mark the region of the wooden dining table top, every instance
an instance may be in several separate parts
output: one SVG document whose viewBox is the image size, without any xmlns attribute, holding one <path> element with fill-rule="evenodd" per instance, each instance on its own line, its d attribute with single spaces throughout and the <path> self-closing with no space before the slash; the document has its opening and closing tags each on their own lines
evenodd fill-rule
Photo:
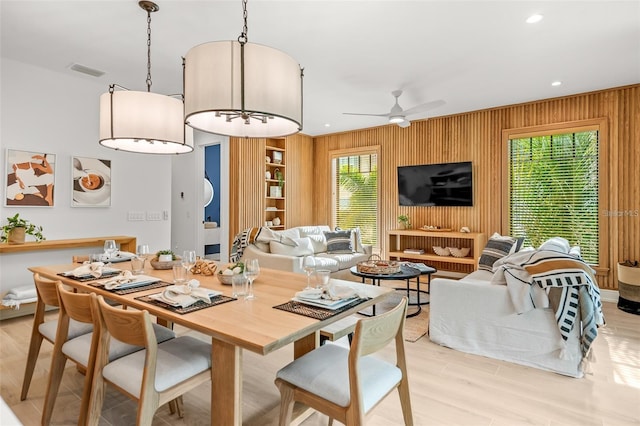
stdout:
<svg viewBox="0 0 640 426">
<path fill-rule="evenodd" d="M 321 328 L 323 323 L 330 323 L 353 314 L 355 310 L 348 310 L 324 321 L 272 308 L 289 300 L 306 286 L 306 276 L 289 272 L 262 268 L 258 277 L 254 282 L 255 300 L 241 299 L 184 314 L 176 313 L 162 307 L 138 300 L 137 297 L 162 292 L 164 288 L 159 288 L 122 295 L 118 295 L 103 288 L 91 286 L 90 282 L 82 282 L 57 274 L 75 269 L 78 264 L 34 266 L 28 269 L 46 278 L 59 280 L 68 285 L 81 290 L 95 293 L 137 309 L 146 309 L 153 315 L 211 336 L 217 339 L 265 355 Z M 356 311 L 380 301 L 390 290 L 383 288 L 342 280 L 335 280 L 341 284 L 355 288 L 360 294 L 364 294 L 372 299 L 358 306 Z M 202 287 L 222 292 L 224 295 L 231 296 L 231 285 L 222 285 L 215 276 L 209 276 L 189 274 L 189 279 L 197 279 Z M 158 270 L 147 268 L 143 273 L 171 283 L 173 278 L 172 270 Z M 128 262 L 112 265 L 117 269 L 130 269 Z"/>
<path fill-rule="evenodd" d="M 148 311 L 160 319 L 212 336 L 212 413 L 216 412 L 215 421 L 212 415 L 212 424 L 225 425 L 240 425 L 242 421 L 242 361 L 241 350 L 246 349 L 264 356 L 289 344 L 294 344 L 294 357 L 298 357 L 313 349 L 319 343 L 319 329 L 372 305 L 383 301 L 394 289 L 349 281 L 333 279 L 333 283 L 350 287 L 370 299 L 328 318 L 321 320 L 273 308 L 291 300 L 297 292 L 303 290 L 307 282 L 306 275 L 263 268 L 254 282 L 255 300 L 239 299 L 183 314 L 136 299 L 142 296 L 162 292 L 165 288 L 157 288 L 120 295 L 100 287 L 93 287 L 90 282 L 83 282 L 57 274 L 74 270 L 79 264 L 32 266 L 29 270 L 49 279 L 58 280 L 81 291 L 94 292 L 129 307 Z M 222 292 L 225 296 L 232 296 L 231 285 L 222 285 L 215 276 L 194 275 L 190 273 L 188 279 L 198 279 L 201 287 Z M 143 273 L 169 283 L 173 280 L 173 270 L 156 270 L 147 267 Z M 117 269 L 130 269 L 129 261 L 112 265 Z"/>
</svg>

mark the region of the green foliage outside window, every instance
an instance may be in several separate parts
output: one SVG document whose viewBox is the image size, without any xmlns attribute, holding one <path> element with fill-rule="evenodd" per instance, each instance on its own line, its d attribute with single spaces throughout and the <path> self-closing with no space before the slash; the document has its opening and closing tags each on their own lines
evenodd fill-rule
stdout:
<svg viewBox="0 0 640 426">
<path fill-rule="evenodd" d="M 525 236 L 525 244 L 537 247 L 548 238 L 555 236 L 565 237 L 572 245 L 580 245 L 582 256 L 589 263 L 598 263 L 598 131 L 583 132 L 516 139 L 509 140 L 510 204 L 510 231 L 513 236 Z"/>
<path fill-rule="evenodd" d="M 374 153 L 364 155 L 357 155 L 337 158 L 336 197 L 334 211 L 336 225 L 344 229 L 360 227 L 363 244 L 377 245 L 377 214 L 378 210 L 377 191 L 377 157 Z"/>
</svg>

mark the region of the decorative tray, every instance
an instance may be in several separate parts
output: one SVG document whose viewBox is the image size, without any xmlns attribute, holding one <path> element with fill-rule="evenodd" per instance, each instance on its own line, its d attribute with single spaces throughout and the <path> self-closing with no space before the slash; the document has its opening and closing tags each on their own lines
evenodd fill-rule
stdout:
<svg viewBox="0 0 640 426">
<path fill-rule="evenodd" d="M 360 262 L 357 264 L 357 268 L 358 272 L 362 273 L 382 275 L 398 273 L 400 271 L 401 263 L 397 261 L 385 260 L 381 260 L 379 256 L 375 255 L 371 255 L 367 261 Z"/>
<path fill-rule="evenodd" d="M 453 230 L 450 228 L 436 228 L 424 226 L 416 229 L 428 232 L 450 232 Z"/>
</svg>

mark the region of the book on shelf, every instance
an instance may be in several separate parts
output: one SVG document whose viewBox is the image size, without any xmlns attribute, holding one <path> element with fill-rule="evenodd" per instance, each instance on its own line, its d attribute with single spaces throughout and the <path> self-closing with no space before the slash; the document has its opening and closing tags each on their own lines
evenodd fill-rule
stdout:
<svg viewBox="0 0 640 426">
<path fill-rule="evenodd" d="M 407 248 L 403 250 L 404 253 L 411 254 L 424 254 L 424 249 L 414 248 Z"/>
</svg>

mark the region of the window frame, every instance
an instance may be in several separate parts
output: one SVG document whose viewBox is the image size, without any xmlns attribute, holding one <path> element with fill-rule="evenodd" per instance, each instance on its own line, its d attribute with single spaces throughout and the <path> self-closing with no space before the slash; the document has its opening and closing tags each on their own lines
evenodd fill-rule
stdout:
<svg viewBox="0 0 640 426">
<path fill-rule="evenodd" d="M 366 146 L 368 147 L 329 150 L 330 176 L 330 194 L 331 222 L 330 226 L 333 230 L 337 226 L 336 219 L 337 215 L 336 208 L 336 187 L 337 187 L 335 166 L 337 162 L 336 159 L 343 157 L 365 155 L 376 155 L 377 159 L 377 183 L 376 194 L 378 205 L 376 212 L 376 228 L 377 244 L 372 247 L 375 250 L 379 249 L 381 243 L 380 232 L 380 183 L 381 179 L 380 154 L 380 149 L 379 145 Z"/>
<path fill-rule="evenodd" d="M 592 265 L 598 275 L 608 275 L 609 269 L 609 229 L 607 217 L 602 213 L 609 204 L 608 184 L 609 180 L 609 159 L 608 155 L 609 137 L 608 122 L 606 118 L 595 118 L 591 119 L 556 123 L 544 125 L 505 129 L 502 132 L 502 152 L 501 159 L 502 181 L 502 205 L 501 209 L 502 227 L 501 232 L 507 235 L 510 231 L 510 184 L 509 149 L 509 140 L 514 139 L 534 137 L 556 134 L 572 133 L 598 130 L 598 167 L 599 171 L 598 182 L 598 242 L 599 246 L 598 257 L 598 265 Z"/>
</svg>

